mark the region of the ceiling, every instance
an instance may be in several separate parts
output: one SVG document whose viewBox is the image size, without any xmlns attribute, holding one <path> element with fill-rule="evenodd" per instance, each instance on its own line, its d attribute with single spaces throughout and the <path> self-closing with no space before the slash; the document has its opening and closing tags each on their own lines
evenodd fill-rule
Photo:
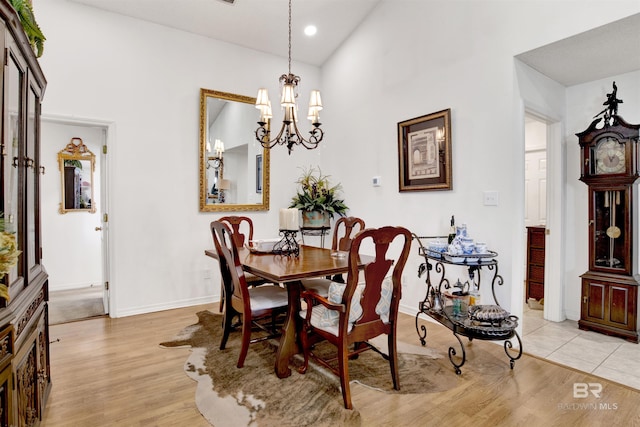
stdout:
<svg viewBox="0 0 640 427">
<path fill-rule="evenodd" d="M 631 16 L 524 53 L 515 57 L 543 74 L 566 86 L 571 86 L 633 71 L 640 70 L 640 13 Z"/>
<path fill-rule="evenodd" d="M 233 4 L 225 0 L 69 0 L 77 3 L 148 21 L 287 58 L 288 41 L 288 0 L 235 0 Z M 640 13 L 626 18 L 518 55 L 521 61 L 565 86 L 570 86 L 640 69 Z M 382 0 L 294 0 L 292 8 L 292 56 L 294 60 L 320 67 L 377 5 Z M 303 28 L 309 24 L 317 25 L 318 32 L 312 39 L 304 35 Z"/>
<path fill-rule="evenodd" d="M 71 0 L 71 1 L 178 29 L 287 58 L 288 53 L 288 0 L 237 0 L 232 4 L 224 0 Z M 292 56 L 294 60 L 320 67 L 366 17 L 381 0 L 295 0 L 292 4 Z M 311 24 L 315 25 L 319 30 L 313 38 L 304 35 L 304 27 Z"/>
</svg>

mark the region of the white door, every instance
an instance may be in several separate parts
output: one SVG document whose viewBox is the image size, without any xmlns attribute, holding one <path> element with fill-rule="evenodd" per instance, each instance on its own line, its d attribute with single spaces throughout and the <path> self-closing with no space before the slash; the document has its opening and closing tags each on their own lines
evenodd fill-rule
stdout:
<svg viewBox="0 0 640 427">
<path fill-rule="evenodd" d="M 525 226 L 531 226 L 546 225 L 546 202 L 547 168 L 546 151 L 542 150 L 527 152 L 525 155 Z"/>
</svg>

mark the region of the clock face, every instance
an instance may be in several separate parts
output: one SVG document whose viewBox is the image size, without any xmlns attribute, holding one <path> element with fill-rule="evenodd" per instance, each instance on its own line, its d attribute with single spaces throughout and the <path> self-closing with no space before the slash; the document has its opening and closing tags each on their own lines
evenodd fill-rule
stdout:
<svg viewBox="0 0 640 427">
<path fill-rule="evenodd" d="M 616 139 L 610 138 L 606 138 L 597 143 L 595 150 L 595 159 L 596 163 L 595 174 L 613 174 L 625 172 L 625 145 L 618 143 Z"/>
</svg>

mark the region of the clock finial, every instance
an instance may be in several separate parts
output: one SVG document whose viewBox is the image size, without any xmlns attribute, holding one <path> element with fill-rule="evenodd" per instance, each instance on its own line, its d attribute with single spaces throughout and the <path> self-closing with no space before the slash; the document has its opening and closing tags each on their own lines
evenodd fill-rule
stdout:
<svg viewBox="0 0 640 427">
<path fill-rule="evenodd" d="M 604 113 L 605 126 L 611 125 L 613 116 L 618 114 L 618 104 L 623 103 L 623 100 L 617 98 L 617 86 L 614 80 L 613 85 L 613 91 L 607 95 L 607 100 L 603 103 L 606 107 L 603 111 L 593 117 L 596 118 Z"/>
</svg>

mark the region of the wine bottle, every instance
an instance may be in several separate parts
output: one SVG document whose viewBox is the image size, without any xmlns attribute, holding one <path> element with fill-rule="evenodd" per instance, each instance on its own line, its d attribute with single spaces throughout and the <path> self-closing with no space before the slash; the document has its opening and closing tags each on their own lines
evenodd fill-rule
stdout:
<svg viewBox="0 0 640 427">
<path fill-rule="evenodd" d="M 452 214 L 451 218 L 450 227 L 448 238 L 448 243 L 451 244 L 454 239 L 456 235 L 456 231 L 454 217 Z"/>
</svg>

